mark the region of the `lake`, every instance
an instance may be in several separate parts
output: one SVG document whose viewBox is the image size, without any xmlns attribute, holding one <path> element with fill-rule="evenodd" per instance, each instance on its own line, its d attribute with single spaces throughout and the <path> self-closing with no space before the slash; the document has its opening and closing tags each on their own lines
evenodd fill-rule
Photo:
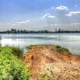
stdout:
<svg viewBox="0 0 80 80">
<path fill-rule="evenodd" d="M 53 33 L 47 34 L 49 33 L 46 34 L 42 33 L 38 33 L 36 34 L 0 34 L 0 44 L 3 46 L 7 46 L 5 45 L 12 46 L 16 46 L 20 48 L 25 49 L 26 46 L 38 44 L 50 44 L 61 45 L 63 47 L 67 48 L 74 54 L 80 54 L 80 33 L 72 33 L 74 34 L 68 33 Z"/>
</svg>

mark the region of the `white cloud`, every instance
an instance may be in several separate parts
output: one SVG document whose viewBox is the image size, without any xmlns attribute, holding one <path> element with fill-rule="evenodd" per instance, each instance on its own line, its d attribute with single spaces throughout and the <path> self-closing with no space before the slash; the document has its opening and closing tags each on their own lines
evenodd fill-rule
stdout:
<svg viewBox="0 0 80 80">
<path fill-rule="evenodd" d="M 25 29 L 27 25 L 28 26 L 31 22 L 31 20 L 21 20 L 23 21 L 19 21 L 12 23 L 11 28 L 13 28 L 13 27 L 17 29 Z"/>
<path fill-rule="evenodd" d="M 49 18 L 53 18 L 51 19 L 55 18 L 55 16 L 50 14 L 51 13 L 47 13 L 43 15 L 42 18 L 42 19 Z"/>
<path fill-rule="evenodd" d="M 71 11 L 67 14 L 65 15 L 68 16 L 78 16 L 79 15 L 80 17 L 80 11 Z"/>
<path fill-rule="evenodd" d="M 30 20 L 24 20 L 26 21 L 15 22 L 18 24 L 22 24 L 30 22 Z"/>
<path fill-rule="evenodd" d="M 56 6 L 56 10 L 59 10 L 64 11 L 65 10 L 66 11 L 70 9 L 66 6 L 61 5 L 57 7 Z"/>
</svg>

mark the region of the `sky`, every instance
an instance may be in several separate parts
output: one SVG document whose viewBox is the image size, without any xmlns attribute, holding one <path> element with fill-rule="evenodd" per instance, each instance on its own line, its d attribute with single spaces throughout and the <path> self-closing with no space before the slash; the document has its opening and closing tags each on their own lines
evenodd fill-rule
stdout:
<svg viewBox="0 0 80 80">
<path fill-rule="evenodd" d="M 76 29 L 80 29 L 79 27 L 80 25 L 80 0 L 0 0 L 0 30 L 5 30 L 13 28 L 19 29 L 34 30 L 54 30 L 59 27 L 64 28 L 62 29 L 73 29 L 73 25 L 75 25 L 74 30 Z M 69 28 L 68 27 L 69 25 Z"/>
</svg>

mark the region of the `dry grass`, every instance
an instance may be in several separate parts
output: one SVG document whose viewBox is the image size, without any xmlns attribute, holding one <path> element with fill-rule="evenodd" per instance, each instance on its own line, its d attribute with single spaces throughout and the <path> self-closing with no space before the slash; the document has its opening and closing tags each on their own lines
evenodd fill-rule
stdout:
<svg viewBox="0 0 80 80">
<path fill-rule="evenodd" d="M 31 75 L 31 80 L 38 80 L 39 77 L 39 80 L 80 80 L 80 64 L 79 66 L 80 62 L 80 56 L 76 56 L 71 54 L 68 49 L 60 47 L 61 46 L 51 45 L 33 45 L 35 46 L 30 46 L 28 52 L 24 55 L 23 60 L 26 65 L 27 63 L 30 69 Z"/>
<path fill-rule="evenodd" d="M 46 64 L 44 65 L 41 72 L 39 76 L 39 80 L 76 80 L 80 80 L 80 65 L 79 65 L 75 63 L 72 64 L 68 62 L 64 63 L 66 62 L 55 62 L 57 63 Z M 45 78 L 46 78 L 47 79 L 45 79 Z"/>
</svg>

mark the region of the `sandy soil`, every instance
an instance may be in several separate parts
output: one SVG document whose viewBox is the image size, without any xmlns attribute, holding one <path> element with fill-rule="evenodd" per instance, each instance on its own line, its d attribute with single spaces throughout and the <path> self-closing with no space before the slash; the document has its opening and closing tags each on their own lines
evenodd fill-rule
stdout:
<svg viewBox="0 0 80 80">
<path fill-rule="evenodd" d="M 31 47 L 25 55 L 24 54 L 23 60 L 26 65 L 27 63 L 29 67 L 31 72 L 31 80 L 38 80 L 38 79 L 42 73 L 43 75 L 46 74 L 49 76 L 50 80 L 80 80 L 80 64 L 79 66 L 80 62 L 80 58 L 79 56 L 71 55 L 72 54 L 68 51 L 60 47 L 56 47 L 55 45 L 35 45 Z M 43 80 L 45 79 L 41 79 L 39 80 Z M 51 71 L 52 73 L 52 74 L 50 73 Z"/>
</svg>

